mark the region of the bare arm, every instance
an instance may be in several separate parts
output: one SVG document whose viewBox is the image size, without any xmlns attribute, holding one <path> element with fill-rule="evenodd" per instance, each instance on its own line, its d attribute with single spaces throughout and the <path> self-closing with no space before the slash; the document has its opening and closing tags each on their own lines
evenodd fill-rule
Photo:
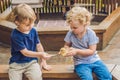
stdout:
<svg viewBox="0 0 120 80">
<path fill-rule="evenodd" d="M 24 49 L 20 51 L 24 56 L 33 57 L 42 57 L 43 52 L 39 52 L 31 51 L 25 48 L 26 49 Z"/>
<path fill-rule="evenodd" d="M 43 47 L 41 43 L 38 43 L 37 46 L 37 51 L 40 52 L 44 52 L 44 51 Z"/>
<path fill-rule="evenodd" d="M 51 66 L 47 65 L 47 64 L 46 60 L 42 58 L 41 61 L 42 59 L 41 64 L 41 66 L 46 70 L 51 70 Z M 40 43 L 38 44 L 37 45 L 37 51 L 40 52 L 44 52 L 44 49 L 41 43 Z"/>
<path fill-rule="evenodd" d="M 26 48 L 20 51 L 24 56 L 33 57 L 37 57 L 43 59 L 49 59 L 51 57 L 49 55 L 45 55 L 47 54 L 45 53 L 41 44 L 37 44 L 37 51 L 39 52 L 33 51 L 31 51 L 27 49 Z"/>
<path fill-rule="evenodd" d="M 96 50 L 96 45 L 91 45 L 91 47 L 90 45 L 88 49 L 82 49 L 72 48 L 72 47 L 69 49 L 68 56 L 79 55 L 86 57 L 92 55 L 93 55 Z"/>
<path fill-rule="evenodd" d="M 93 55 L 96 50 L 96 45 L 91 45 L 91 47 L 90 45 L 88 49 L 83 49 L 85 50 L 81 49 L 76 49 L 78 55 L 79 54 L 82 56 L 86 56 L 84 57 L 88 56 Z"/>
</svg>

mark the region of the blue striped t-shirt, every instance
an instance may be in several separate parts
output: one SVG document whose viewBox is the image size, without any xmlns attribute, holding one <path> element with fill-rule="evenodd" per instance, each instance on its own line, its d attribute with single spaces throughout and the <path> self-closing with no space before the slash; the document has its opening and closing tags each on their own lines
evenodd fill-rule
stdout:
<svg viewBox="0 0 120 80">
<path fill-rule="evenodd" d="M 82 50 L 87 49 L 88 49 L 90 45 L 93 45 L 98 43 L 99 42 L 99 38 L 98 38 L 93 30 L 87 27 L 86 30 L 86 32 L 84 36 L 80 39 L 77 37 L 76 36 L 71 30 L 69 31 L 64 39 L 65 42 L 71 43 L 71 47 L 77 48 L 80 49 L 84 49 Z M 100 60 L 100 58 L 97 53 L 97 50 L 93 55 L 86 57 L 85 57 L 78 55 L 73 56 L 74 62 L 75 65 L 82 64 L 87 64 L 95 62 L 99 60 Z"/>
</svg>

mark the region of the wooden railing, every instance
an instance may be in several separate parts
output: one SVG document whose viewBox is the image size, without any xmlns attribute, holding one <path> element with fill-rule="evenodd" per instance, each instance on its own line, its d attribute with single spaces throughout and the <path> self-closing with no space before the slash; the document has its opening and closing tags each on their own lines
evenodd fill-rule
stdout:
<svg viewBox="0 0 120 80">
<path fill-rule="evenodd" d="M 105 14 L 109 15 L 107 14 L 109 14 L 114 10 L 120 5 L 120 0 L 43 0 L 43 7 L 38 9 L 40 14 L 53 13 L 64 13 L 69 10 L 69 9 L 75 5 L 76 5 L 80 6 L 85 7 L 92 13 L 96 15 Z M 0 0 L 0 13 L 2 13 L 5 9 L 11 5 L 11 0 Z"/>
<path fill-rule="evenodd" d="M 0 13 L 1 13 L 8 8 L 11 4 L 11 0 L 0 0 Z"/>
<path fill-rule="evenodd" d="M 68 10 L 75 4 L 79 4 L 79 6 L 85 7 L 91 12 L 94 14 L 98 15 L 102 13 L 105 14 L 109 14 L 119 6 L 120 2 L 120 0 L 44 0 L 44 7 L 40 9 L 40 13 L 58 13 L 63 12 L 63 13 Z"/>
</svg>

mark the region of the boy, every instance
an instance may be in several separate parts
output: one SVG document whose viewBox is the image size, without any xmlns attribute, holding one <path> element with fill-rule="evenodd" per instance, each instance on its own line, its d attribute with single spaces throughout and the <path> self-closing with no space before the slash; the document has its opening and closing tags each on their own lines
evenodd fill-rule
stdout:
<svg viewBox="0 0 120 80">
<path fill-rule="evenodd" d="M 36 58 L 40 58 L 42 59 L 41 66 L 42 67 L 47 70 L 49 70 L 52 68 L 46 63 L 46 59 L 48 59 L 52 56 L 45 53 L 43 48 L 40 42 L 37 32 L 33 27 L 36 16 L 32 8 L 29 6 L 25 4 L 21 4 L 17 6 L 12 10 L 12 11 L 6 19 L 16 24 L 17 28 L 12 30 L 11 37 L 11 56 L 9 64 L 9 79 L 12 80 L 22 80 L 22 77 L 24 73 L 28 79 L 31 80 L 42 80 L 42 74 L 41 69 L 38 63 L 38 59 Z"/>
<path fill-rule="evenodd" d="M 66 20 L 69 25 L 71 29 L 67 34 L 64 40 L 65 42 L 64 48 L 67 49 L 67 54 L 64 56 L 73 56 L 75 68 L 75 71 L 79 77 L 83 80 L 93 80 L 92 73 L 93 72 L 95 73 L 99 80 L 112 80 L 111 74 L 110 73 L 105 65 L 102 61 L 97 53 L 96 49 L 97 45 L 97 44 L 99 41 L 99 40 L 95 33 L 92 29 L 89 28 L 89 26 L 91 19 L 92 16 L 90 12 L 86 9 L 82 7 L 73 7 L 72 9 L 68 11 L 67 15 L 67 19 Z"/>
</svg>

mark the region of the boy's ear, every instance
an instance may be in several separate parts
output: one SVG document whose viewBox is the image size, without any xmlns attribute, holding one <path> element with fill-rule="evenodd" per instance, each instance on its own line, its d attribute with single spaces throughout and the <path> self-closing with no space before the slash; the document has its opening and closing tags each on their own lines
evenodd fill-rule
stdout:
<svg viewBox="0 0 120 80">
<path fill-rule="evenodd" d="M 16 26 L 17 25 L 19 25 L 21 24 L 17 21 L 15 21 Z"/>
</svg>

